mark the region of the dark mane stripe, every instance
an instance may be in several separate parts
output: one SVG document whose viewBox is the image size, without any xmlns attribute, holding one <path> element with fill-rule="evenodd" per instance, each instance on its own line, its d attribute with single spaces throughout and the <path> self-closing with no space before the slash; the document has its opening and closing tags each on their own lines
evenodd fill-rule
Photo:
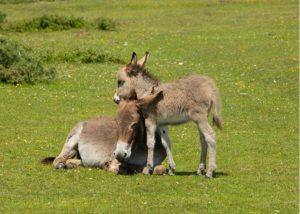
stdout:
<svg viewBox="0 0 300 214">
<path fill-rule="evenodd" d="M 142 74 L 142 78 L 143 77 L 148 81 L 152 83 L 157 86 L 159 84 L 159 80 L 152 74 L 149 72 L 150 71 L 145 69 L 138 64 L 134 66 L 130 65 L 127 66 L 127 69 L 131 71 L 127 73 L 130 77 L 135 76 L 135 78 L 138 74 Z"/>
<path fill-rule="evenodd" d="M 143 76 L 146 77 L 152 81 L 155 82 L 156 86 L 157 85 L 159 84 L 159 80 L 152 74 L 148 71 L 150 70 L 144 70 L 142 73 Z"/>
</svg>

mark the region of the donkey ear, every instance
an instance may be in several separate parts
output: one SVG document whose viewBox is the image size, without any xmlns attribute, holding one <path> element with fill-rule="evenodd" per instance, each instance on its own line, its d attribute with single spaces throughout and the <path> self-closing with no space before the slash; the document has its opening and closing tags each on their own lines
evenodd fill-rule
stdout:
<svg viewBox="0 0 300 214">
<path fill-rule="evenodd" d="M 163 91 L 159 91 L 158 93 L 149 95 L 137 100 L 137 103 L 140 108 L 145 108 L 151 104 L 157 102 L 162 99 L 163 99 Z"/>
<path fill-rule="evenodd" d="M 148 50 L 147 52 L 146 50 L 144 57 L 140 59 L 137 63 L 138 64 L 142 67 L 144 67 L 147 62 L 149 54 Z"/>
<path fill-rule="evenodd" d="M 133 51 L 131 60 L 129 64 L 134 65 L 138 64 L 137 63 L 137 56 L 135 52 L 134 53 Z"/>
</svg>

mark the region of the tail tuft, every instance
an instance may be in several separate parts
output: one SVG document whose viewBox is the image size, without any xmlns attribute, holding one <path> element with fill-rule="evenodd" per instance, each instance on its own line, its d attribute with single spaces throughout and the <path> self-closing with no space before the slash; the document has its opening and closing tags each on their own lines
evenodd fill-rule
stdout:
<svg viewBox="0 0 300 214">
<path fill-rule="evenodd" d="M 212 96 L 212 103 L 214 107 L 213 118 L 213 124 L 214 124 L 220 129 L 222 129 L 221 120 L 221 102 L 219 94 L 216 88 L 215 88 L 214 92 Z"/>
<path fill-rule="evenodd" d="M 220 129 L 222 129 L 222 126 L 220 118 L 214 115 L 213 118 L 213 124 L 215 125 Z"/>
<path fill-rule="evenodd" d="M 48 164 L 52 164 L 56 157 L 47 157 L 43 159 L 40 161 L 41 163 L 47 165 Z"/>
</svg>

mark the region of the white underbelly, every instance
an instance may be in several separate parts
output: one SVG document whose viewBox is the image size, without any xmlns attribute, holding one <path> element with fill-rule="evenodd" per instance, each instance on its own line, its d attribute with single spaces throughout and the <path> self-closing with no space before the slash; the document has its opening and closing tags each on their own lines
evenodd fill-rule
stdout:
<svg viewBox="0 0 300 214">
<path fill-rule="evenodd" d="M 175 125 L 185 123 L 189 121 L 190 119 L 190 117 L 186 114 L 181 114 L 179 115 L 174 115 L 166 117 L 160 118 L 158 118 L 157 122 L 159 123 L 157 124 L 164 125 L 173 125 L 171 124 Z"/>
<path fill-rule="evenodd" d="M 95 149 L 95 145 L 89 144 L 79 144 L 79 152 L 82 162 L 83 165 L 89 167 L 103 167 L 103 166 L 108 160 L 108 155 L 103 152 L 104 151 L 99 150 L 98 151 L 96 147 Z"/>
</svg>

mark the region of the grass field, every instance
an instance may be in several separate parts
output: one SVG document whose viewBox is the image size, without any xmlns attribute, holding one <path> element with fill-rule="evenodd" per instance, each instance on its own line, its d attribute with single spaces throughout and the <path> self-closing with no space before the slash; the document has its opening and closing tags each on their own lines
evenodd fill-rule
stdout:
<svg viewBox="0 0 300 214">
<path fill-rule="evenodd" d="M 9 38 L 33 50 L 33 54 L 39 57 L 51 57 L 45 64 L 56 67 L 58 74 L 56 80 L 47 84 L 25 85 L 14 85 L 0 84 L 0 213 L 280 213 L 299 213 L 299 139 L 298 88 L 299 79 L 298 28 L 298 0 L 287 0 L 177 1 L 107 1 L 77 0 L 59 1 L 38 1 L 0 4 L 0 10 L 8 15 L 0 33 L 2 37 Z M 221 95 L 223 106 L 223 131 L 217 130 L 217 175 L 211 180 L 196 176 L 200 153 L 197 130 L 193 123 L 170 127 L 174 159 L 177 165 L 177 176 L 144 176 L 140 174 L 129 176 L 119 176 L 96 169 L 81 168 L 67 171 L 54 170 L 51 166 L 40 165 L 39 160 L 43 157 L 58 154 L 70 129 L 79 121 L 98 115 L 114 115 L 118 107 L 112 102 L 116 82 L 115 73 L 123 64 L 109 62 L 97 63 L 64 62 L 60 57 L 73 51 L 89 48 L 105 51 L 127 63 L 133 50 L 141 57 L 146 49 L 151 53 L 147 68 L 164 83 L 192 73 L 205 74 L 215 80 Z M 34 31 L 16 32 L 5 27 L 44 15 L 56 15 L 81 17 L 90 22 L 104 16 L 119 23 L 115 31 L 101 31 L 91 26 L 62 31 Z"/>
</svg>

